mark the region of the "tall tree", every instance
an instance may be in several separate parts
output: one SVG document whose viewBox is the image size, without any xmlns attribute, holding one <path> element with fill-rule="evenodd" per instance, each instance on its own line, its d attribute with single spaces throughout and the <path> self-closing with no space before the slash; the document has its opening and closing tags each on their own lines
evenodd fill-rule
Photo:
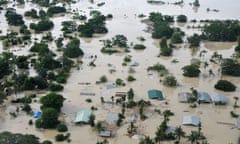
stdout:
<svg viewBox="0 0 240 144">
<path fill-rule="evenodd" d="M 54 93 L 49 93 L 51 94 L 48 94 L 40 99 L 41 105 L 42 103 L 41 109 L 49 108 L 53 108 L 57 110 L 59 113 L 61 109 L 61 108 L 63 105 L 63 103 L 65 99 L 62 95 Z"/>
</svg>

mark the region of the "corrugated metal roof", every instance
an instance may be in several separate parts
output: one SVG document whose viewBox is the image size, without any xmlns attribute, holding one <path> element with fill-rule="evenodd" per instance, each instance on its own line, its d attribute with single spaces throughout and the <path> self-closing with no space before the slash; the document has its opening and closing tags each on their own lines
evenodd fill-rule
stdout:
<svg viewBox="0 0 240 144">
<path fill-rule="evenodd" d="M 198 92 L 198 99 L 196 99 L 200 102 L 205 103 L 211 103 L 212 101 L 212 100 L 208 93 L 204 92 Z"/>
<path fill-rule="evenodd" d="M 107 120 L 111 122 L 116 122 L 119 118 L 119 114 L 114 112 L 109 112 L 107 116 Z"/>
<path fill-rule="evenodd" d="M 184 116 L 183 119 L 183 125 L 191 125 L 198 126 L 200 122 L 200 118 L 196 116 Z"/>
<path fill-rule="evenodd" d="M 189 92 L 182 92 L 178 93 L 178 101 L 181 102 L 188 102 L 188 99 L 193 95 Z"/>
<path fill-rule="evenodd" d="M 227 97 L 221 94 L 212 94 L 210 95 L 213 102 L 216 103 L 226 104 L 228 101 Z"/>
<path fill-rule="evenodd" d="M 76 123 L 81 122 L 88 123 L 89 121 L 89 117 L 91 116 L 92 112 L 91 110 L 83 110 L 78 112 L 77 112 L 75 120 Z"/>
<path fill-rule="evenodd" d="M 106 131 L 108 130 L 104 131 L 100 131 L 99 133 L 99 136 L 106 137 L 111 137 L 111 131 Z"/>
</svg>

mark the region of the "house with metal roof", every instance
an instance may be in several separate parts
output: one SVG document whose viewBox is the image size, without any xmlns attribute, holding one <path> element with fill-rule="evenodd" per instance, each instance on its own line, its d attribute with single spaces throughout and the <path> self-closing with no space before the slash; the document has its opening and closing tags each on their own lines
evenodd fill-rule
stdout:
<svg viewBox="0 0 240 144">
<path fill-rule="evenodd" d="M 148 98 L 153 99 L 163 100 L 164 98 L 162 92 L 163 91 L 152 89 L 154 90 L 149 90 L 148 93 Z"/>
<path fill-rule="evenodd" d="M 188 92 L 182 92 L 178 93 L 178 101 L 182 103 L 186 103 L 189 102 L 189 99 L 192 95 L 192 93 Z"/>
<path fill-rule="evenodd" d="M 112 136 L 112 132 L 108 130 L 103 130 L 105 131 L 100 131 L 99 134 L 99 136 L 104 137 L 111 137 Z"/>
<path fill-rule="evenodd" d="M 89 119 L 92 114 L 92 111 L 90 110 L 82 110 L 78 112 L 77 112 L 75 120 L 75 123 L 89 123 Z"/>
<path fill-rule="evenodd" d="M 228 102 L 228 98 L 224 95 L 220 94 L 212 94 L 210 95 L 213 103 L 217 105 L 223 105 L 227 103 Z"/>
<path fill-rule="evenodd" d="M 183 119 L 183 125 L 189 125 L 198 126 L 200 123 L 200 118 L 196 116 L 184 116 Z"/>
<path fill-rule="evenodd" d="M 212 100 L 209 94 L 205 92 L 198 92 L 197 98 L 198 96 L 197 101 L 200 103 L 211 103 L 212 101 Z"/>
<path fill-rule="evenodd" d="M 119 117 L 119 114 L 114 112 L 109 112 L 107 115 L 107 119 L 109 122 L 113 122 L 113 123 L 118 121 Z"/>
</svg>

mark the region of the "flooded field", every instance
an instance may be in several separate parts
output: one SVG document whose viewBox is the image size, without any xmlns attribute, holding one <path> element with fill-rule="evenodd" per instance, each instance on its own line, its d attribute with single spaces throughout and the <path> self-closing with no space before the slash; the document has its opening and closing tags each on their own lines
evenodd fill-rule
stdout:
<svg viewBox="0 0 240 144">
<path fill-rule="evenodd" d="M 164 118 L 153 111 L 158 108 L 162 111 L 167 109 L 171 110 L 174 114 L 170 119 L 169 125 L 177 127 L 181 125 L 184 131 L 188 134 L 193 130 L 197 130 L 197 127 L 187 126 L 182 125 L 183 116 L 188 115 L 195 115 L 200 117 L 202 126 L 202 130 L 207 139 L 210 144 L 236 144 L 240 135 L 239 131 L 235 126 L 219 124 L 219 122 L 236 124 L 236 119 L 231 117 L 230 112 L 234 110 L 236 113 L 240 113 L 239 109 L 233 109 L 234 97 L 239 97 L 240 93 L 240 77 L 222 76 L 219 72 L 219 65 L 210 64 L 205 70 L 202 66 L 199 78 L 189 78 L 182 75 L 182 67 L 189 64 L 192 58 L 199 58 L 200 51 L 205 50 L 207 54 L 200 60 L 203 62 L 208 61 L 212 55 L 216 51 L 225 58 L 229 58 L 233 55 L 236 42 L 209 42 L 205 41 L 201 42 L 201 46 L 194 52 L 189 48 L 187 43 L 180 44 L 173 52 L 171 57 L 158 56 L 160 51 L 159 44 L 160 40 L 156 39 L 152 39 L 151 34 L 146 32 L 147 25 L 141 21 L 145 18 L 139 18 L 138 15 L 141 14 L 148 16 L 150 12 L 160 12 L 164 14 L 175 16 L 181 14 L 185 14 L 189 20 L 194 19 L 198 20 L 213 19 L 236 19 L 240 20 L 240 1 L 234 0 L 201 0 L 199 9 L 189 5 L 193 0 L 185 0 L 183 6 L 173 5 L 174 0 L 168 0 L 165 5 L 150 4 L 143 0 L 106 0 L 96 1 L 92 4 L 87 0 L 79 0 L 74 4 L 66 5 L 66 9 L 76 10 L 88 16 L 91 9 L 98 10 L 104 14 L 113 14 L 113 19 L 106 21 L 106 26 L 110 32 L 104 35 L 96 35 L 92 38 L 80 38 L 80 47 L 84 51 L 85 55 L 82 59 L 83 64 L 79 65 L 79 69 L 73 68 L 70 76 L 61 93 L 66 99 L 62 111 L 63 113 L 61 117 L 66 123 L 71 134 L 70 138 L 72 144 L 77 144 L 81 143 L 94 144 L 98 141 L 104 140 L 98 134 L 87 125 L 74 125 L 75 113 L 83 109 L 89 109 L 93 106 L 99 110 L 95 111 L 96 121 L 105 121 L 108 112 L 121 112 L 120 105 L 104 104 L 99 100 L 102 96 L 107 101 L 111 101 L 111 97 L 117 92 L 126 92 L 131 88 L 133 88 L 135 95 L 134 99 L 138 100 L 142 99 L 149 100 L 146 93 L 150 89 L 157 89 L 162 90 L 165 99 L 164 101 L 150 100 L 153 106 L 146 110 L 147 119 L 143 121 L 138 120 L 136 124 L 140 137 L 147 136 L 154 137 L 157 128 Z M 0 131 L 7 131 L 23 133 L 34 134 L 44 140 L 49 138 L 52 142 L 61 144 L 66 142 L 54 142 L 54 139 L 57 132 L 53 130 L 38 130 L 33 126 L 28 126 L 28 121 L 33 118 L 20 111 L 16 118 L 12 118 L 8 113 L 15 110 L 18 105 L 12 105 L 9 99 L 0 110 Z M 229 103 L 225 106 L 217 106 L 213 104 L 202 104 L 194 108 L 190 108 L 188 104 L 178 102 L 177 96 L 179 92 L 190 92 L 191 87 L 200 91 L 204 91 L 210 94 L 219 93 L 226 95 Z M 146 46 L 146 50 L 138 50 L 130 49 L 129 53 L 114 54 L 110 55 L 101 53 L 102 43 L 100 40 L 110 39 L 117 34 L 124 34 L 128 39 L 128 43 L 138 44 L 140 43 Z M 138 110 L 127 109 L 126 114 L 128 117 L 124 119 L 123 126 L 119 127 L 112 127 L 114 137 L 107 140 L 112 144 L 120 144 L 127 143 L 136 144 L 140 141 L 127 136 L 127 130 L 129 117 L 136 113 L 138 114 Z M 148 67 L 158 63 L 165 65 L 171 75 L 175 76 L 180 86 L 172 88 L 164 86 L 160 81 L 164 79 L 158 73 L 146 71 Z M 62 35 L 61 28 L 61 22 L 67 20 L 71 20 L 72 15 L 69 13 L 62 16 L 57 16 L 50 19 L 54 22 L 54 28 L 52 31 L 53 37 L 57 38 Z M 219 79 L 228 80 L 232 82 L 239 88 L 234 92 L 225 92 L 214 89 L 214 86 Z M 132 74 L 137 80 L 133 82 L 127 82 L 130 66 L 122 66 L 123 60 L 126 55 L 131 55 L 131 60 L 139 63 L 139 66 L 131 67 L 136 71 Z M 107 89 L 105 84 L 95 84 L 102 75 L 106 75 L 108 80 L 107 84 L 115 83 L 116 78 L 121 78 L 126 82 L 126 86 L 122 86 L 111 89 Z M 22 47 L 17 46 L 10 49 L 15 55 L 28 55 L 28 49 L 33 45 L 29 44 Z M 4 10 L 0 15 L 0 27 L 3 35 L 14 28 L 7 26 L 4 15 Z M 195 33 L 199 33 L 198 29 L 187 28 L 187 26 L 193 24 L 189 22 L 184 25 L 173 23 L 186 32 L 186 37 Z M 24 7 L 20 6 L 15 6 L 18 12 L 22 14 L 27 10 L 39 7 L 33 4 L 26 3 Z M 36 99 L 38 101 L 30 105 L 34 111 L 40 110 L 39 95 Z M 97 67 L 90 67 L 89 64 L 92 60 L 91 56 L 97 56 L 95 63 Z M 79 92 L 94 93 L 95 96 L 82 96 Z M 54 52 L 57 49 L 54 42 L 48 44 Z M 34 20 L 30 19 L 24 20 L 28 26 Z M 33 34 L 33 38 L 41 38 L 42 34 Z M 97 7 L 98 2 L 105 2 L 105 6 Z M 207 8 L 220 10 L 218 12 L 206 11 Z M 146 41 L 140 41 L 136 38 L 143 36 Z M 209 69 L 212 69 L 214 76 L 209 76 Z M 87 98 L 93 99 L 91 104 L 86 102 Z M 112 69 L 116 71 L 113 73 L 108 72 Z M 80 85 L 87 82 L 90 85 Z M 15 94 L 9 98 L 11 99 L 15 98 Z M 177 60 L 177 63 L 173 63 L 172 60 Z M 82 21 L 77 21 L 78 25 Z M 172 143 L 167 141 L 162 143 Z M 13 6 L 10 3 L 8 7 Z M 3 51 L 2 45 L 0 51 Z M 182 143 L 190 143 L 186 141 Z"/>
</svg>

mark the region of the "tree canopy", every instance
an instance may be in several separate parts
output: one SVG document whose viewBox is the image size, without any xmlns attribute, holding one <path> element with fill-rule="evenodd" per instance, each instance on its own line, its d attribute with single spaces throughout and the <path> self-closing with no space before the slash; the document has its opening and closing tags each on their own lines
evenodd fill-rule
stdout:
<svg viewBox="0 0 240 144">
<path fill-rule="evenodd" d="M 69 42 L 68 42 L 64 50 L 64 56 L 66 56 L 70 58 L 75 58 L 83 55 L 84 54 L 82 50 L 80 48 L 80 40 L 76 38 L 74 38 Z"/>
<path fill-rule="evenodd" d="M 4 131 L 6 132 L 1 132 L 0 135 L 0 143 L 3 144 L 40 144 L 39 139 L 39 138 L 33 135 L 26 134 L 24 135 L 25 134 L 14 133 L 8 132 Z"/>
<path fill-rule="evenodd" d="M 57 110 L 58 111 L 60 111 L 62 106 L 63 106 L 63 103 L 65 99 L 62 95 L 54 93 L 51 93 L 47 94 L 48 95 L 42 97 L 40 100 L 41 104 L 42 104 L 41 109 L 49 108 L 53 108 Z"/>
<path fill-rule="evenodd" d="M 190 65 L 185 66 L 181 69 L 183 70 L 183 75 L 189 77 L 198 77 L 201 71 L 199 70 L 199 66 L 194 64 L 192 64 Z"/>
</svg>

